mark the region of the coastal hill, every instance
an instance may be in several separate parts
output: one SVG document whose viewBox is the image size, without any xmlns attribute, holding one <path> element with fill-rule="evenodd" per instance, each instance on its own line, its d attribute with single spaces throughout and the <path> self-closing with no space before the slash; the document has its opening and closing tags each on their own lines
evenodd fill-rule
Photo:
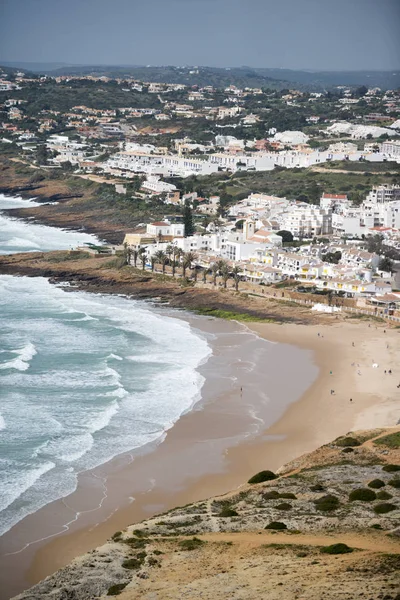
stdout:
<svg viewBox="0 0 400 600">
<path fill-rule="evenodd" d="M 398 600 L 400 564 L 400 425 L 394 428 L 350 433 L 282 467 L 276 474 L 264 470 L 233 492 L 175 509 L 114 534 L 106 544 L 75 560 L 69 565 L 16 598 L 20 600 L 47 598 L 54 600 L 90 600 L 118 595 L 123 600 L 146 600 L 191 599 L 215 600 L 231 598 L 246 600 L 306 598 L 310 600 L 328 600 L 360 598 Z"/>
<path fill-rule="evenodd" d="M 56 63 L 2 62 L 5 67 L 21 68 L 33 72 L 54 76 L 71 75 L 92 75 L 114 77 L 128 77 L 149 82 L 170 83 L 189 85 L 207 86 L 211 85 L 218 88 L 234 85 L 241 87 L 257 87 L 275 89 L 282 89 L 295 86 L 299 89 L 327 89 L 340 85 L 356 86 L 363 85 L 385 89 L 397 89 L 400 84 L 400 71 L 328 71 L 298 70 L 274 68 L 258 68 L 247 66 L 221 68 L 205 66 L 177 66 L 165 65 L 161 66 L 121 65 L 75 65 Z"/>
</svg>

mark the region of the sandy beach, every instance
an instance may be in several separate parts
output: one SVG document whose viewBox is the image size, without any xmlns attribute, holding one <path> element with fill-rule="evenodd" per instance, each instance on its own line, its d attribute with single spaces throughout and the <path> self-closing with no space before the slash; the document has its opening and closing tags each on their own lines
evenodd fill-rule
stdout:
<svg viewBox="0 0 400 600">
<path fill-rule="evenodd" d="M 68 563 L 75 557 L 102 543 L 116 531 L 141 520 L 174 507 L 236 489 L 254 473 L 265 468 L 276 470 L 285 463 L 351 430 L 394 425 L 400 420 L 399 388 L 400 374 L 396 360 L 399 344 L 399 331 L 370 323 L 337 322 L 322 326 L 260 323 L 253 324 L 248 328 L 262 338 L 280 344 L 271 352 L 267 383 L 262 375 L 265 365 L 258 364 L 259 372 L 241 370 L 238 364 L 233 365 L 238 379 L 230 393 L 218 387 L 218 373 L 206 373 L 205 398 L 202 409 L 192 411 L 183 416 L 154 451 L 133 460 L 122 457 L 107 466 L 107 497 L 104 496 L 104 480 L 91 478 L 83 482 L 73 497 L 47 506 L 4 536 L 3 545 L 9 551 L 18 551 L 28 532 L 32 540 L 40 538 L 39 531 L 59 531 L 60 518 L 64 523 L 79 511 L 79 520 L 75 517 L 67 532 L 31 546 L 25 551 L 2 558 L 3 598 L 7 598 L 43 578 Z M 274 407 L 269 426 L 255 430 L 255 414 L 248 410 L 261 405 L 253 400 L 253 394 L 263 392 L 264 386 Z M 221 328 L 229 335 L 231 324 L 211 319 L 206 324 L 211 330 Z M 103 500 L 104 512 L 92 509 L 95 496 Z M 9 575 L 17 564 L 19 569 L 17 578 Z"/>
</svg>

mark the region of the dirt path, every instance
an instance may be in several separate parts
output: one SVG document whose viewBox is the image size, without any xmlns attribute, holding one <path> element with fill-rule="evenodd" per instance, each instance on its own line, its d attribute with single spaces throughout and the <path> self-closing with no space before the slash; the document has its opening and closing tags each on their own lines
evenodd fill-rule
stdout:
<svg viewBox="0 0 400 600">
<path fill-rule="evenodd" d="M 245 544 L 256 546 L 267 544 L 288 544 L 295 545 L 326 546 L 337 543 L 345 543 L 350 547 L 373 552 L 400 553 L 400 539 L 396 540 L 382 535 L 365 535 L 353 533 L 343 533 L 339 535 L 319 535 L 280 533 L 276 533 L 261 531 L 262 532 L 225 533 L 198 535 L 197 537 L 210 542 L 229 542 Z"/>
</svg>

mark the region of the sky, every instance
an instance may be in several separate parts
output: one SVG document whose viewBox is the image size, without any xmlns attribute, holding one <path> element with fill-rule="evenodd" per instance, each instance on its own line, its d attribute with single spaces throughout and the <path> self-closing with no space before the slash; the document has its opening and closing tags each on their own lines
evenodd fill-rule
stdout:
<svg viewBox="0 0 400 600">
<path fill-rule="evenodd" d="M 0 61 L 61 62 L 70 64 L 137 65 L 195 65 L 225 67 L 244 66 L 320 70 L 391 70 L 400 68 L 400 0 L 0 0 Z"/>
</svg>

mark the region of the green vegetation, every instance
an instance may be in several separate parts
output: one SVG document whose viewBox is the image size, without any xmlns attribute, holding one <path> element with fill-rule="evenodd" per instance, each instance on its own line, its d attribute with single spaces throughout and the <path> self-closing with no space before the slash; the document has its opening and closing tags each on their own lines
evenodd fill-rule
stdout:
<svg viewBox="0 0 400 600">
<path fill-rule="evenodd" d="M 315 507 L 316 505 L 317 510 L 324 512 L 331 512 L 336 510 L 340 506 L 339 500 L 336 496 L 332 495 L 326 495 L 314 501 Z"/>
<path fill-rule="evenodd" d="M 108 589 L 107 594 L 109 596 L 114 596 L 119 595 L 122 591 L 128 584 L 129 583 L 121 583 L 113 585 Z"/>
<path fill-rule="evenodd" d="M 205 543 L 204 541 L 196 537 L 191 538 L 193 539 L 184 540 L 180 542 L 179 541 L 179 546 L 180 550 L 189 551 L 191 551 L 197 549 Z"/>
<path fill-rule="evenodd" d="M 311 486 L 310 489 L 311 491 L 316 492 L 320 492 L 324 491 L 324 487 L 319 483 L 316 484 Z"/>
<path fill-rule="evenodd" d="M 249 484 L 255 484 L 264 482 L 276 479 L 277 477 L 272 471 L 268 470 L 265 470 L 258 473 L 251 477 L 248 481 Z"/>
<path fill-rule="evenodd" d="M 394 472 L 399 472 L 400 470 L 400 465 L 392 464 L 387 464 L 382 467 L 383 471 L 391 473 Z"/>
<path fill-rule="evenodd" d="M 276 521 L 272 521 L 274 522 L 270 522 L 267 526 L 266 524 L 265 529 L 270 530 L 286 530 L 287 528 L 286 524 L 281 522 Z"/>
<path fill-rule="evenodd" d="M 350 547 L 343 543 L 338 543 L 327 546 L 321 548 L 321 553 L 330 554 L 335 554 L 333 555 L 341 554 L 350 553 L 354 551 L 354 549 Z"/>
<path fill-rule="evenodd" d="M 228 507 L 224 507 L 219 514 L 220 517 L 231 517 L 238 516 L 238 515 L 237 511 Z"/>
<path fill-rule="evenodd" d="M 389 485 L 397 489 L 400 489 L 400 478 L 394 478 L 388 481 L 388 485 Z"/>
<path fill-rule="evenodd" d="M 374 512 L 377 514 L 385 514 L 392 511 L 397 509 L 397 506 L 393 504 L 389 503 L 383 503 L 376 505 L 374 508 Z"/>
<path fill-rule="evenodd" d="M 284 492 L 279 494 L 279 497 L 285 499 L 297 499 L 296 495 L 294 493 L 288 492 Z"/>
<path fill-rule="evenodd" d="M 376 493 L 371 489 L 365 488 L 362 488 L 354 490 L 349 494 L 349 500 L 352 501 L 362 501 L 367 502 L 374 501 L 376 498 Z"/>
<path fill-rule="evenodd" d="M 238 172 L 234 174 L 220 173 L 207 176 L 191 177 L 185 179 L 184 184 L 186 191 L 195 191 L 204 196 L 218 194 L 221 199 L 221 208 L 225 209 L 231 204 L 246 197 L 253 192 L 259 192 L 317 204 L 323 192 L 342 193 L 348 194 L 349 198 L 356 201 L 362 199 L 372 186 L 387 183 L 398 183 L 400 175 L 400 168 L 393 163 L 389 165 L 385 164 L 387 170 L 394 170 L 398 173 L 389 175 L 382 172 L 373 173 L 369 171 L 367 176 L 362 172 L 339 173 L 333 169 L 329 172 L 318 172 L 310 168 L 298 168 L 288 169 L 276 167 L 273 171 L 255 172 Z"/>
<path fill-rule="evenodd" d="M 368 483 L 368 487 L 375 489 L 379 489 L 385 486 L 385 484 L 382 480 L 378 479 L 375 479 Z"/>
<path fill-rule="evenodd" d="M 355 438 L 350 436 L 346 436 L 348 437 L 339 438 L 334 442 L 336 446 L 345 447 L 356 447 L 361 445 L 359 441 Z"/>
<path fill-rule="evenodd" d="M 136 558 L 133 558 L 123 561 L 122 566 L 123 568 L 133 570 L 139 569 L 142 566 L 143 562 L 142 560 Z"/>
<path fill-rule="evenodd" d="M 385 436 L 381 437 L 375 440 L 374 439 L 374 444 L 386 446 L 392 448 L 400 448 L 400 432 L 396 432 Z M 398 470 L 400 470 L 400 466 L 396 465 L 398 466 Z"/>
<path fill-rule="evenodd" d="M 383 490 L 384 491 L 377 492 L 376 497 L 379 500 L 389 500 L 393 498 L 393 496 L 389 493 L 387 491 Z"/>
<path fill-rule="evenodd" d="M 263 499 L 267 500 L 274 499 L 278 499 L 280 498 L 280 494 L 275 490 L 271 490 L 273 491 L 265 492 L 267 493 L 263 494 Z"/>
<path fill-rule="evenodd" d="M 234 320 L 242 322 L 275 322 L 274 320 L 260 317 L 247 313 L 241 313 L 219 309 L 216 309 L 204 307 L 199 307 L 194 310 L 197 314 L 225 319 L 228 320 Z"/>
<path fill-rule="evenodd" d="M 122 532 L 120 531 L 118 531 L 113 534 L 111 539 L 114 541 L 120 541 L 122 537 Z"/>
<path fill-rule="evenodd" d="M 284 511 L 288 510 L 291 510 L 292 506 L 290 503 L 285 502 L 281 503 L 274 507 L 278 510 L 282 510 Z"/>
</svg>

